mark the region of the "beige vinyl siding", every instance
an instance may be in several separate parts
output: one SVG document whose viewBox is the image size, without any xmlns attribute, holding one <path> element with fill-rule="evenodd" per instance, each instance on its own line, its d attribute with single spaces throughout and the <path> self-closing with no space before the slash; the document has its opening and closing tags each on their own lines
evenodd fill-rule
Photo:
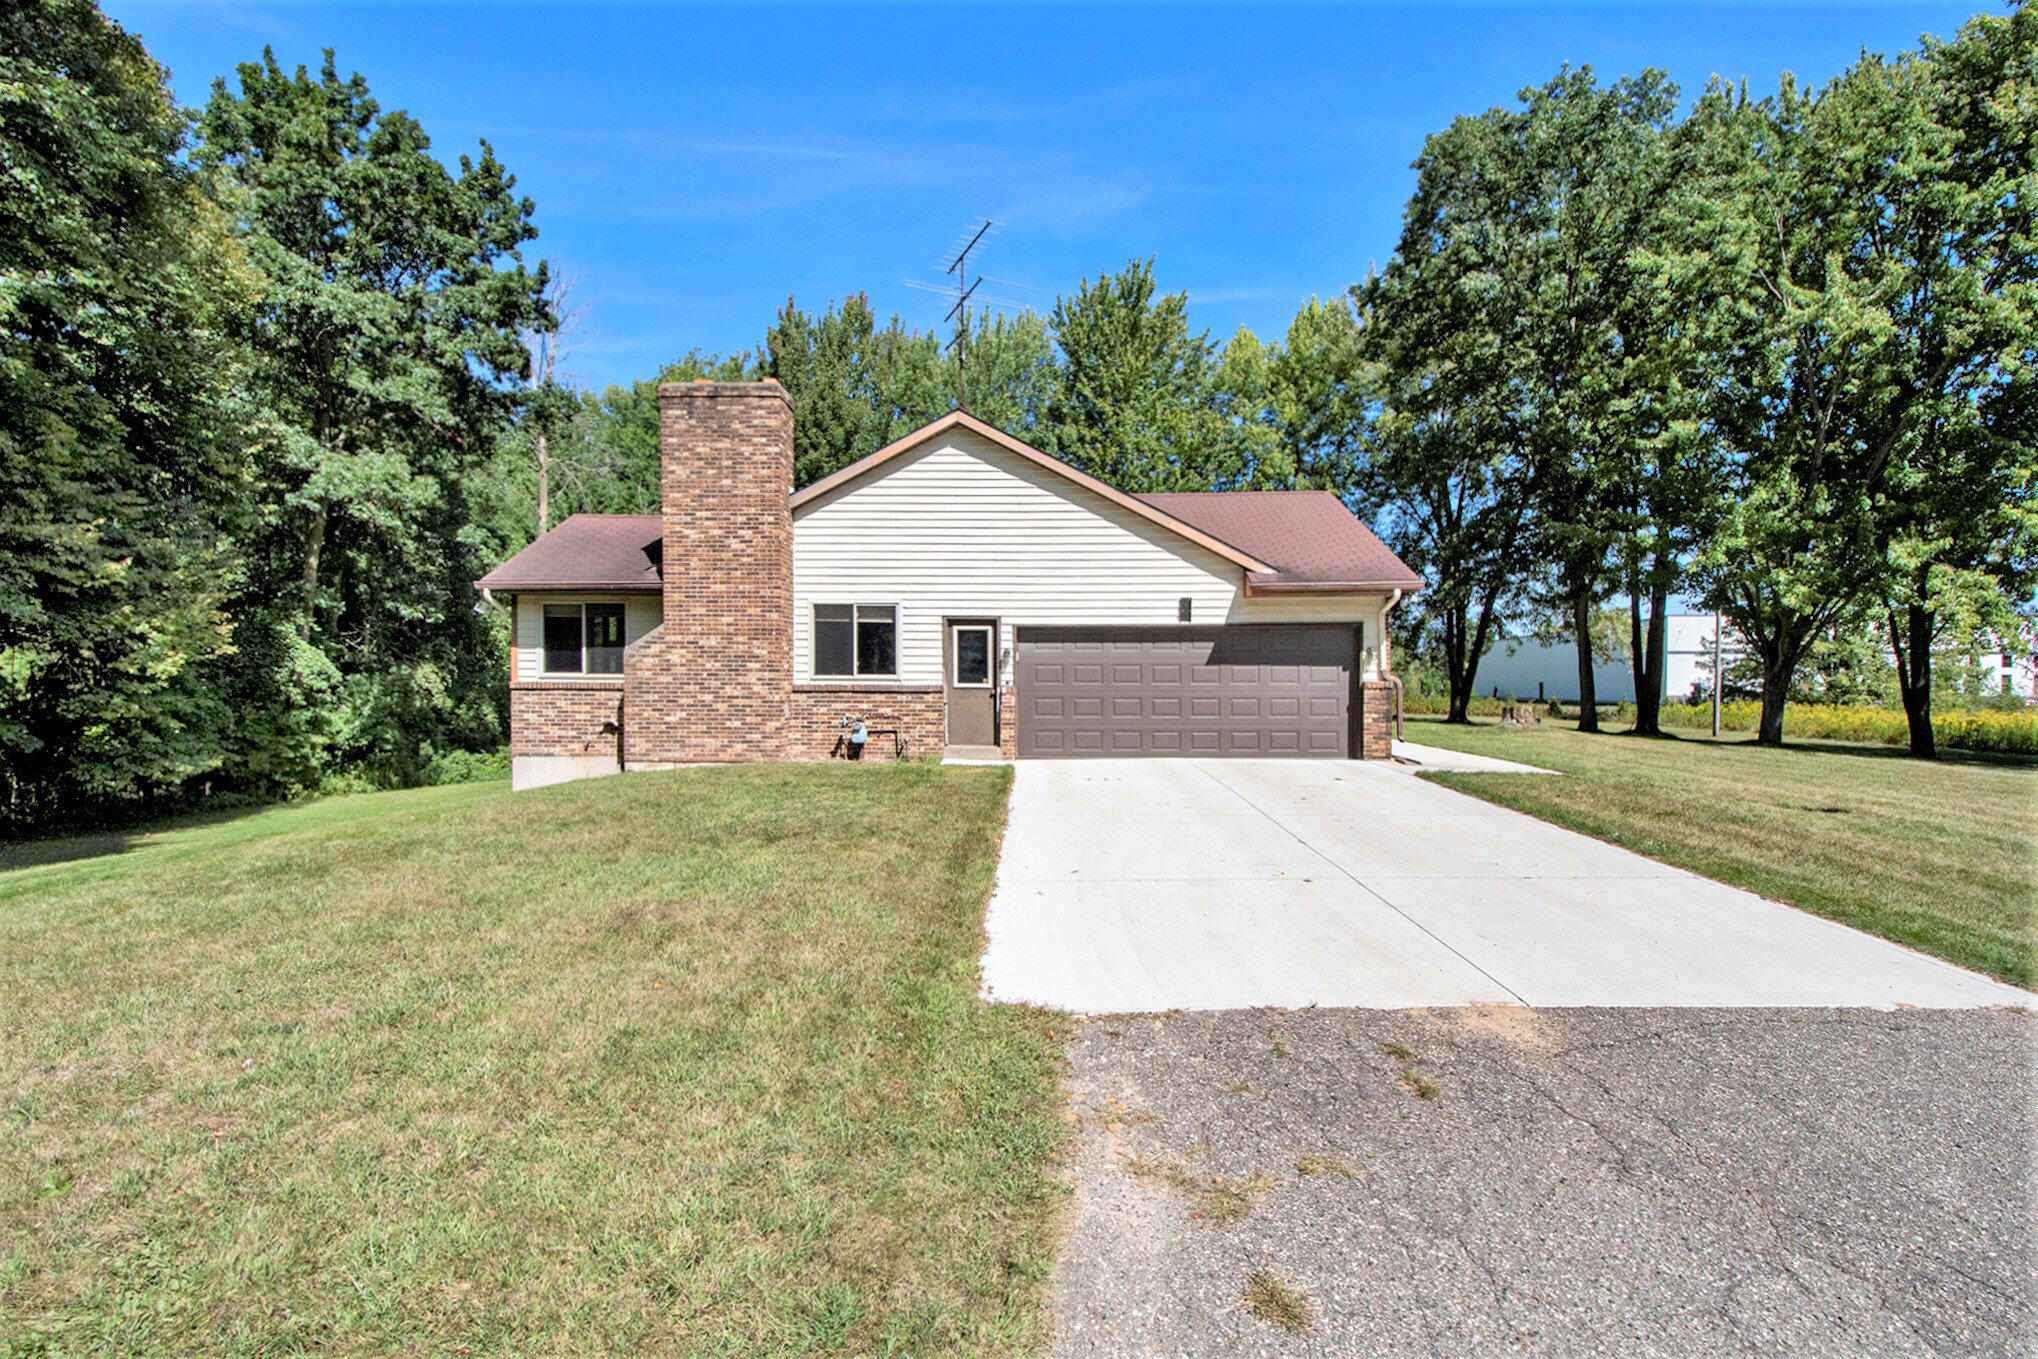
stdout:
<svg viewBox="0 0 2038 1359">
<path fill-rule="evenodd" d="M 662 608 L 660 596 L 648 593 L 580 593 L 530 592 L 516 595 L 516 678 L 520 680 L 542 679 L 564 681 L 583 679 L 599 682 L 613 682 L 621 678 L 615 674 L 591 676 L 546 674 L 543 668 L 543 608 L 545 604 L 620 603 L 625 604 L 625 645 L 632 643 L 659 624 Z"/>
<path fill-rule="evenodd" d="M 1368 651 L 1376 649 L 1382 595 L 1246 597 L 1238 566 L 974 435 L 959 431 L 797 510 L 794 529 L 795 678 L 813 679 L 812 629 L 814 604 L 892 604 L 899 609 L 899 683 L 930 684 L 943 680 L 943 617 L 996 617 L 1002 621 L 1000 652 L 1010 652 L 1015 627 L 1042 624 L 1176 625 L 1179 599 L 1191 598 L 1193 624 L 1346 621 L 1365 624 Z"/>
</svg>

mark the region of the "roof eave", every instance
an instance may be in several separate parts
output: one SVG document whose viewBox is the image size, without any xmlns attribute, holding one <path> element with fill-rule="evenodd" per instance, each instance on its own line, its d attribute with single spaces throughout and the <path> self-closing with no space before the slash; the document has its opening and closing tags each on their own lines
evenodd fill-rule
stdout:
<svg viewBox="0 0 2038 1359">
<path fill-rule="evenodd" d="M 621 593 L 656 593 L 662 590 L 662 584 L 656 581 L 635 583 L 564 581 L 497 580 L 485 576 L 473 583 L 476 588 L 499 592 L 590 591 Z"/>
<path fill-rule="evenodd" d="M 1423 588 L 1423 582 L 1403 580 L 1377 581 L 1291 581 L 1260 579 L 1247 576 L 1247 595 L 1334 593 L 1385 593 L 1399 590 L 1405 593 L 1412 593 Z"/>
</svg>

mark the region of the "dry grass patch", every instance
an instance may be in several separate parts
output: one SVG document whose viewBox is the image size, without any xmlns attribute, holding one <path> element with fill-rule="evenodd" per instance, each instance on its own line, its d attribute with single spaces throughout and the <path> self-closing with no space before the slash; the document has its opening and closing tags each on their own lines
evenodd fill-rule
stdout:
<svg viewBox="0 0 2038 1359">
<path fill-rule="evenodd" d="M 1308 1300 L 1270 1271 L 1262 1269 L 1253 1272 L 1246 1278 L 1242 1303 L 1247 1312 L 1259 1320 L 1292 1333 L 1307 1331 L 1314 1320 L 1314 1310 Z"/>
<path fill-rule="evenodd" d="M 540 1353 L 722 1354 L 1031 1353 L 1045 1346 L 1044 1296 L 1060 1204 L 1062 1054 L 1048 1014 L 979 1001 L 976 964 L 1009 772 L 909 765 L 761 767 L 633 775 L 512 795 L 499 783 L 351 797 L 91 841 L 15 848 L 0 867 L 0 1354 Z"/>
<path fill-rule="evenodd" d="M 1334 1176 L 1348 1178 L 1356 1177 L 1353 1169 L 1342 1161 L 1327 1157 L 1306 1155 L 1298 1158 L 1295 1163 L 1295 1169 L 1298 1175 L 1307 1178 Z"/>
<path fill-rule="evenodd" d="M 1440 1096 L 1443 1088 L 1439 1082 L 1408 1066 L 1400 1068 L 1397 1079 L 1401 1087 L 1416 1097 L 1425 1101 L 1434 1100 Z"/>
<path fill-rule="evenodd" d="M 1238 1221 L 1249 1215 L 1276 1183 L 1272 1177 L 1258 1172 L 1246 1177 L 1199 1176 L 1182 1163 L 1135 1155 L 1124 1163 L 1127 1170 L 1138 1179 L 1163 1185 L 1192 1202 L 1192 1216 L 1221 1224 Z"/>
</svg>

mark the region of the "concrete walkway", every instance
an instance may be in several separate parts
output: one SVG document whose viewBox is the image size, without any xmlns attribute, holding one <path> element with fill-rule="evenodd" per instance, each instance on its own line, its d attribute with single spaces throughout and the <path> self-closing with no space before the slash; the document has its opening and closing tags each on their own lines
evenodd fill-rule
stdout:
<svg viewBox="0 0 2038 1359">
<path fill-rule="evenodd" d="M 1418 779 L 1386 762 L 1145 760 L 1019 762 L 988 927 L 983 986 L 990 998 L 1099 1013 L 1272 1006 L 1414 1007 L 1494 1003 L 1536 1006 L 1967 1006 L 2034 1003 L 2032 995 L 1902 947 Z"/>
<path fill-rule="evenodd" d="M 1392 752 L 1397 761 L 1406 761 L 1408 767 L 1443 771 L 1546 774 L 1554 775 L 1556 771 L 1499 758 L 1397 740 L 1392 743 Z"/>
</svg>

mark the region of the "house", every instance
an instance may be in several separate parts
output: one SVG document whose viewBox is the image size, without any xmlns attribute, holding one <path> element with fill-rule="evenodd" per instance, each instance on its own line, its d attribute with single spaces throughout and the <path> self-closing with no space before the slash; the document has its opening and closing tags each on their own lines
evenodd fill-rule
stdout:
<svg viewBox="0 0 2038 1359">
<path fill-rule="evenodd" d="M 1127 494 L 958 411 L 797 492 L 793 492 L 793 413 L 785 390 L 771 381 L 661 386 L 661 514 L 571 516 L 476 583 L 512 612 L 510 704 L 514 786 L 524 787 L 610 772 L 708 762 L 820 759 L 850 753 L 852 723 L 863 722 L 872 754 L 966 752 L 989 758 L 1222 756 L 1355 757 L 1388 755 L 1395 694 L 1385 627 L 1394 604 L 1422 581 L 1332 495 L 1318 492 Z"/>
</svg>

